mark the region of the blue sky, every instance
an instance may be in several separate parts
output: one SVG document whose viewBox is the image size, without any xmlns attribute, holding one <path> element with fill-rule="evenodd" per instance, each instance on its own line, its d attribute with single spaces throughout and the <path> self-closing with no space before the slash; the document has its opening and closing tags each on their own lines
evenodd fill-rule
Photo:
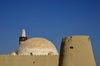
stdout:
<svg viewBox="0 0 100 66">
<path fill-rule="evenodd" d="M 17 51 L 17 50 L 19 46 L 19 37 L 21 34 L 21 29 L 24 28 L 26 29 L 27 33 L 27 37 L 29 38 L 36 37 L 40 37 L 45 38 L 53 42 L 57 48 L 59 53 L 60 49 L 60 47 L 62 38 L 65 37 L 75 35 L 87 35 L 91 37 L 91 40 L 95 57 L 97 64 L 97 66 L 100 66 L 100 48 L 99 50 L 100 42 L 99 38 L 100 36 L 100 1 L 98 0 L 29 0 L 0 0 L 0 38 L 1 36 L 0 43 L 0 54 L 8 54 L 12 52 Z"/>
</svg>

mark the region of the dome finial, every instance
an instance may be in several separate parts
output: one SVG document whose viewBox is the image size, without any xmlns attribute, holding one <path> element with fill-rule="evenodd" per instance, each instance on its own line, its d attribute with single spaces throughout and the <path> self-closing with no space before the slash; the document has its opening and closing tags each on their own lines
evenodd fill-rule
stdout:
<svg viewBox="0 0 100 66">
<path fill-rule="evenodd" d="M 26 33 L 25 29 L 22 29 L 22 33 L 21 37 L 26 37 Z"/>
<path fill-rule="evenodd" d="M 22 33 L 20 38 L 19 36 L 19 44 L 21 44 L 25 41 L 27 40 L 26 33 L 25 29 L 22 29 Z"/>
</svg>

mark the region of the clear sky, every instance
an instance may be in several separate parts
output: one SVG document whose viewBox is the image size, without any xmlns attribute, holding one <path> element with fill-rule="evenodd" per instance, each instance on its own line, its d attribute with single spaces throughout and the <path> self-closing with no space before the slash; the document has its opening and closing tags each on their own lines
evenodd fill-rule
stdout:
<svg viewBox="0 0 100 66">
<path fill-rule="evenodd" d="M 27 37 L 29 38 L 36 37 L 40 37 L 45 38 L 53 42 L 55 45 L 59 53 L 60 51 L 60 47 L 62 38 L 65 37 L 75 35 L 87 35 L 91 37 L 91 40 L 95 57 L 97 64 L 97 66 L 100 66 L 100 1 L 98 0 L 61 0 L 24 0 L 0 0 L 0 54 L 9 54 L 9 53 L 17 51 L 17 50 L 19 46 L 19 37 L 21 34 L 21 29 L 24 28 L 26 29 L 27 33 Z"/>
</svg>

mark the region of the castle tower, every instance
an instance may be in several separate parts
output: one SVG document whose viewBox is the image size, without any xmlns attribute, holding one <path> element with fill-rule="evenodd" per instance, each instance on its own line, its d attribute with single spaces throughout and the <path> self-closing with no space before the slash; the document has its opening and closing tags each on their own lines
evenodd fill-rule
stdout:
<svg viewBox="0 0 100 66">
<path fill-rule="evenodd" d="M 22 33 L 20 38 L 19 36 L 19 44 L 20 44 L 25 41 L 27 40 L 26 33 L 25 29 L 22 29 Z"/>
<path fill-rule="evenodd" d="M 59 62 L 59 66 L 96 66 L 96 65 L 93 53 L 91 44 L 89 36 L 71 36 L 69 37 L 63 38 L 62 40 L 61 49 Z"/>
</svg>

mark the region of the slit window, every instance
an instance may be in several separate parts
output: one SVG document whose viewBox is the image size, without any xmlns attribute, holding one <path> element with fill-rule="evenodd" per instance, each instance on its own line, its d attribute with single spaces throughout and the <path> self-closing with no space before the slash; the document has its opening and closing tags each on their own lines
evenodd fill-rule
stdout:
<svg viewBox="0 0 100 66">
<path fill-rule="evenodd" d="M 31 52 L 30 55 L 33 55 Z"/>
<path fill-rule="evenodd" d="M 73 49 L 75 47 L 71 46 L 70 45 L 70 49 Z"/>
</svg>

